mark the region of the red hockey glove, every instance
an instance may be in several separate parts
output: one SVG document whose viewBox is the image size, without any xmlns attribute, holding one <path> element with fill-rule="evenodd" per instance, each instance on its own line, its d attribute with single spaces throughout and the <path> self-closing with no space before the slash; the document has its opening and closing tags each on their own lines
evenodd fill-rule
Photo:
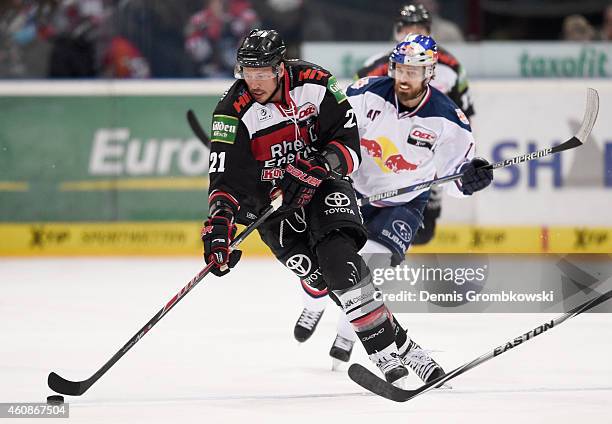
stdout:
<svg viewBox="0 0 612 424">
<path fill-rule="evenodd" d="M 287 208 L 298 208 L 307 205 L 312 199 L 316 190 L 325 178 L 329 177 L 329 172 L 326 166 L 326 162 L 324 158 L 317 155 L 307 160 L 298 155 L 294 163 L 286 166 L 284 175 L 280 181 L 278 186 L 281 190 L 283 194 L 283 206 Z"/>
<path fill-rule="evenodd" d="M 207 264 L 212 262 L 216 263 L 210 271 L 217 276 L 222 276 L 226 274 L 236 265 L 240 258 L 242 253 L 240 250 L 235 250 L 230 253 L 229 247 L 236 233 L 236 227 L 232 219 L 225 216 L 217 215 L 206 220 L 201 231 L 201 236 L 204 246 L 204 257 Z"/>
</svg>

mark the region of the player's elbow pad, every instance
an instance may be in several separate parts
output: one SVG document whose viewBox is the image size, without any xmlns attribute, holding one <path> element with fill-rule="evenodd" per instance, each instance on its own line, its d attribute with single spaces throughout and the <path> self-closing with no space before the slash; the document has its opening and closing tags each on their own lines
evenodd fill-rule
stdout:
<svg viewBox="0 0 612 424">
<path fill-rule="evenodd" d="M 239 202 L 228 193 L 216 190 L 211 193 L 209 197 L 209 216 L 223 216 L 232 221 L 237 214 L 239 209 Z"/>
<path fill-rule="evenodd" d="M 356 154 L 351 150 L 345 146 L 335 141 L 327 145 L 321 153 L 321 155 L 325 160 L 328 165 L 328 170 L 330 174 L 339 177 L 343 177 L 349 175 L 358 167 L 360 158 L 358 154 Z"/>
</svg>

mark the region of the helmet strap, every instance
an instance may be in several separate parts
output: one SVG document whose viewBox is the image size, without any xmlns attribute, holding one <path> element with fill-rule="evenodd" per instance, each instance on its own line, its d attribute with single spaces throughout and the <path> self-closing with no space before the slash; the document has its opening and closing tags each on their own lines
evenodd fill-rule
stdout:
<svg viewBox="0 0 612 424">
<path fill-rule="evenodd" d="M 431 78 L 425 78 L 422 83 L 423 92 L 425 92 L 431 80 Z"/>
</svg>

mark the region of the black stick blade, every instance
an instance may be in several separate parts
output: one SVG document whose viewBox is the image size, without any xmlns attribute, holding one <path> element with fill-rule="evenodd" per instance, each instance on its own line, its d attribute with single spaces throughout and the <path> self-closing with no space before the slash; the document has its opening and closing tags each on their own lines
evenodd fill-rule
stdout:
<svg viewBox="0 0 612 424">
<path fill-rule="evenodd" d="M 58 393 L 74 396 L 80 396 L 86 391 L 88 387 L 84 383 L 86 382 L 77 382 L 69 381 L 60 376 L 54 372 L 51 372 L 48 377 L 48 386 L 53 390 Z"/>
<path fill-rule="evenodd" d="M 376 376 L 376 375 L 360 364 L 353 364 L 349 367 L 348 374 L 351 379 L 362 387 L 384 398 L 397 402 L 404 402 L 412 397 L 412 391 L 403 390 L 390 384 Z"/>
<path fill-rule="evenodd" d="M 396 387 L 377 376 L 361 365 L 357 364 L 353 364 L 349 367 L 348 374 L 351 379 L 362 387 L 384 398 L 398 402 L 405 402 L 419 395 L 441 386 L 446 382 L 476 367 L 489 360 L 497 357 L 510 349 L 504 349 L 500 351 L 498 347 L 491 351 L 425 384 L 418 388 L 411 390 L 404 390 Z M 558 317 L 550 323 L 545 323 L 550 329 L 577 315 L 587 311 L 612 298 L 612 290 L 610 290 L 580 305 Z M 526 333 L 501 347 L 511 344 L 514 340 L 521 339 L 523 342 L 531 340 L 544 331 L 535 332 L 543 326 L 540 326 L 535 329 Z M 516 344 L 510 347 L 517 346 Z"/>
<path fill-rule="evenodd" d="M 575 148 L 581 146 L 583 143 L 575 136 L 572 137 L 572 138 L 566 141 L 559 145 L 555 146 L 551 148 L 551 153 L 558 153 L 567 150 Z"/>
</svg>

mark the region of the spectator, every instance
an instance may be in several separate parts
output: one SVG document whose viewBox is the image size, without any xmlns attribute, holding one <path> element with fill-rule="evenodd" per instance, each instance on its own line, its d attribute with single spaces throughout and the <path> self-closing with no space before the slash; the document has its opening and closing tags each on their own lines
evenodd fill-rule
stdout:
<svg viewBox="0 0 612 424">
<path fill-rule="evenodd" d="M 440 8 L 437 0 L 421 0 L 419 3 L 423 5 L 432 15 L 431 36 L 439 43 L 463 42 L 464 38 L 461 30 L 458 25 L 449 20 L 442 18 L 439 13 Z"/>
<path fill-rule="evenodd" d="M 96 77 L 99 69 L 98 52 L 98 40 L 100 31 L 106 20 L 108 11 L 102 0 L 64 0 L 55 12 L 48 32 L 52 40 L 52 49 L 49 62 L 48 76 L 63 78 Z"/>
<path fill-rule="evenodd" d="M 185 49 L 185 27 L 190 15 L 198 10 L 202 0 L 161 1 L 143 0 L 122 0 L 117 3 L 112 21 L 114 27 L 111 35 L 119 35 L 127 40 L 146 58 L 150 72 L 151 78 L 164 78 L 193 77 L 197 76 L 193 62 Z"/>
<path fill-rule="evenodd" d="M 119 36 L 114 36 L 109 44 L 104 56 L 104 76 L 108 78 L 148 78 L 150 75 L 150 68 L 148 62 L 141 53 L 130 41 L 123 37 Z"/>
<path fill-rule="evenodd" d="M 563 39 L 567 41 L 583 42 L 587 41 L 591 41 L 595 39 L 595 30 L 584 16 L 576 14 L 565 17 L 563 24 Z"/>
<path fill-rule="evenodd" d="M 235 63 L 235 50 L 245 36 L 258 25 L 258 17 L 248 0 L 208 0 L 205 8 L 191 17 L 185 32 L 185 48 L 198 67 L 200 75 L 207 77 L 225 78 L 232 77 Z"/>
<path fill-rule="evenodd" d="M 0 78 L 42 78 L 46 75 L 47 59 L 50 46 L 46 39 L 44 23 L 50 14 L 51 6 L 41 1 L 37 2 L 32 0 L 12 0 L 0 6 Z"/>
<path fill-rule="evenodd" d="M 303 40 L 303 25 L 305 20 L 305 9 L 303 0 L 264 0 L 254 4 L 261 18 L 263 28 L 274 28 L 282 35 L 287 47 L 287 57 L 295 58 L 300 56 L 300 46 Z"/>
<path fill-rule="evenodd" d="M 601 32 L 601 36 L 602 40 L 607 41 L 612 41 L 612 3 L 604 10 L 603 17 L 603 22 Z"/>
</svg>

